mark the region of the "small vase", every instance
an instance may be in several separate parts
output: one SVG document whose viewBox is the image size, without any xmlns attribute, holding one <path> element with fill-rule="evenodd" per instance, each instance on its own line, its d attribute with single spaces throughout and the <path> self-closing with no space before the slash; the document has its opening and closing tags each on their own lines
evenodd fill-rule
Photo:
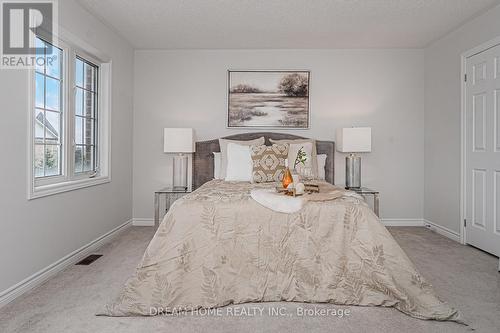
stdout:
<svg viewBox="0 0 500 333">
<path fill-rule="evenodd" d="M 282 187 L 286 189 L 293 181 L 292 175 L 288 166 L 287 160 L 285 160 L 285 169 L 282 181 Z"/>
</svg>

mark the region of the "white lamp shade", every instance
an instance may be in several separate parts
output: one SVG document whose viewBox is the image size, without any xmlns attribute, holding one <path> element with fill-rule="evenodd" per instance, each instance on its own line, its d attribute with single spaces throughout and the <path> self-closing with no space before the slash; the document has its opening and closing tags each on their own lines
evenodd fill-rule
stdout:
<svg viewBox="0 0 500 333">
<path fill-rule="evenodd" d="M 371 152 L 371 127 L 358 127 L 356 128 L 342 128 L 337 130 L 336 141 L 336 146 L 338 151 L 348 153 L 367 152 Z"/>
<path fill-rule="evenodd" d="M 192 128 L 164 128 L 164 153 L 191 153 L 195 152 L 194 131 Z"/>
</svg>

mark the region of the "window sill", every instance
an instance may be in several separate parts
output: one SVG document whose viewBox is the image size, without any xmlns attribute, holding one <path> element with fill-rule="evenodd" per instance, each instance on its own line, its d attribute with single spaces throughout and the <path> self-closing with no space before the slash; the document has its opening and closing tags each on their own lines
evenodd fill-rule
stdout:
<svg viewBox="0 0 500 333">
<path fill-rule="evenodd" d="M 77 180 L 68 181 L 55 184 L 45 185 L 36 187 L 30 190 L 28 194 L 28 200 L 30 200 L 53 195 L 60 193 L 67 192 L 83 188 L 109 183 L 111 180 L 110 176 L 102 176 L 94 178 L 88 178 Z"/>
</svg>

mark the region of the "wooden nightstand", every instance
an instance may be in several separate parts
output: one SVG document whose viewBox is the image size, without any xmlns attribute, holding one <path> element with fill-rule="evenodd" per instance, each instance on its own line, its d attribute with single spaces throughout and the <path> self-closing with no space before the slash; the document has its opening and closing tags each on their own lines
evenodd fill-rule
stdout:
<svg viewBox="0 0 500 333">
<path fill-rule="evenodd" d="M 372 195 L 373 197 L 373 208 L 375 213 L 379 218 L 379 191 L 374 190 L 364 187 L 360 187 L 362 188 L 348 188 L 348 190 L 351 190 L 364 197 L 367 195 Z"/>
<path fill-rule="evenodd" d="M 154 219 L 155 226 L 157 226 L 162 218 L 168 211 L 173 203 L 178 199 L 191 192 L 187 190 L 179 190 L 167 187 L 162 189 L 155 192 L 154 203 L 155 208 Z"/>
</svg>

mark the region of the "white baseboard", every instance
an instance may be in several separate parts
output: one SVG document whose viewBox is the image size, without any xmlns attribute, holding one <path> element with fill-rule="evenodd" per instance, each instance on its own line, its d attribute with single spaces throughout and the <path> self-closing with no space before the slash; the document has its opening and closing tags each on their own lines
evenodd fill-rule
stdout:
<svg viewBox="0 0 500 333">
<path fill-rule="evenodd" d="M 134 226 L 149 227 L 154 226 L 154 219 L 152 218 L 133 218 L 132 221 L 132 225 Z"/>
<path fill-rule="evenodd" d="M 34 274 L 11 287 L 5 290 L 0 292 L 0 308 L 12 301 L 18 297 L 40 285 L 67 267 L 76 263 L 112 239 L 131 226 L 131 219 L 96 239 L 69 254 Z"/>
<path fill-rule="evenodd" d="M 381 219 L 382 224 L 386 226 L 417 226 L 421 227 L 425 225 L 424 224 L 423 219 L 419 219 L 403 218 L 399 219 L 395 218 L 384 218 L 386 219 Z"/>
<path fill-rule="evenodd" d="M 424 219 L 423 222 L 424 222 L 424 226 L 437 233 L 453 240 L 457 242 L 460 242 L 460 234 L 454 231 L 442 226 L 428 220 Z"/>
</svg>

